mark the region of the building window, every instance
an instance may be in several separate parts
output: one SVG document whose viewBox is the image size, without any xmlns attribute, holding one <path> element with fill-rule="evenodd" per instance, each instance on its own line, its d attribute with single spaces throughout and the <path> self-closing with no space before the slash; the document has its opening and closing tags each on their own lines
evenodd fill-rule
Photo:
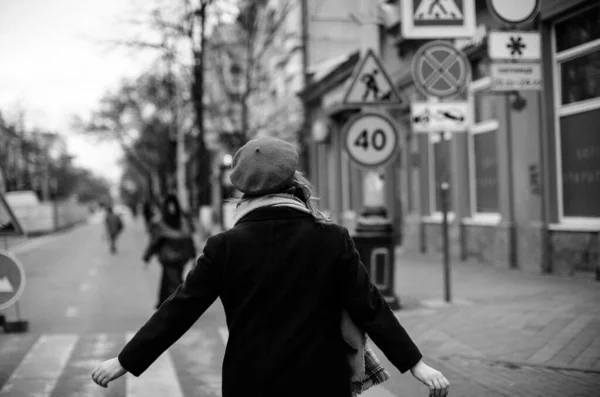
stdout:
<svg viewBox="0 0 600 397">
<path fill-rule="evenodd" d="M 556 38 L 556 51 L 562 52 L 587 43 L 600 38 L 600 6 L 597 5 L 558 22 L 555 26 Z"/>
<path fill-rule="evenodd" d="M 556 90 L 555 101 L 557 110 L 556 121 L 556 137 L 558 164 L 557 178 L 560 218 L 562 222 L 600 221 L 600 144 L 600 74 L 600 5 L 595 5 L 559 21 L 554 26 L 554 40 L 555 80 Z"/>
<path fill-rule="evenodd" d="M 562 104 L 564 105 L 600 97 L 600 50 L 592 53 L 566 61 L 561 64 L 561 88 Z"/>
<path fill-rule="evenodd" d="M 497 128 L 490 128 L 489 130 L 472 134 L 474 165 L 475 204 L 474 207 L 476 213 L 499 213 L 498 163 L 497 159 L 496 144 Z"/>
<path fill-rule="evenodd" d="M 499 198 L 497 139 L 499 125 L 494 96 L 485 92 L 491 87 L 491 78 L 484 77 L 469 84 L 469 99 L 472 115 L 474 121 L 470 130 L 469 150 L 471 207 L 471 212 L 475 218 L 488 217 L 499 219 L 500 206 Z"/>
<path fill-rule="evenodd" d="M 451 135 L 446 135 L 445 139 L 442 140 L 440 134 L 431 134 L 430 141 L 430 167 L 431 177 L 430 179 L 432 183 L 431 190 L 431 207 L 434 213 L 442 213 L 442 204 L 440 198 L 440 187 L 442 182 L 450 182 L 451 154 Z M 448 196 L 448 209 L 450 213 L 452 210 L 451 192 Z"/>
<path fill-rule="evenodd" d="M 595 217 L 600 218 L 600 132 L 597 128 L 600 124 L 600 108 L 591 111 L 578 113 L 560 118 L 560 142 L 562 165 L 563 193 L 563 216 L 568 217 Z"/>
</svg>

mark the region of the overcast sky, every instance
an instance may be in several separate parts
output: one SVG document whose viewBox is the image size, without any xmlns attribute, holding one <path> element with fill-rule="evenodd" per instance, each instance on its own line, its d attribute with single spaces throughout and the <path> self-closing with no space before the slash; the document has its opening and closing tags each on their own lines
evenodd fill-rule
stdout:
<svg viewBox="0 0 600 397">
<path fill-rule="evenodd" d="M 97 41 L 123 37 L 127 32 L 115 22 L 120 18 L 129 15 L 135 10 L 141 10 L 140 5 L 149 1 L 133 0 L 0 0 L 0 111 L 7 116 L 18 103 L 28 114 L 28 125 L 47 128 L 68 136 L 69 149 L 75 156 L 78 164 L 89 168 L 113 180 L 117 180 L 120 174 L 116 163 L 120 155 L 120 149 L 114 144 L 100 145 L 75 136 L 68 128 L 71 115 L 78 114 L 85 116 L 97 105 L 99 99 L 107 89 L 115 87 L 122 77 L 138 75 L 144 68 L 143 62 L 132 57 L 123 51 L 111 51 Z"/>
</svg>

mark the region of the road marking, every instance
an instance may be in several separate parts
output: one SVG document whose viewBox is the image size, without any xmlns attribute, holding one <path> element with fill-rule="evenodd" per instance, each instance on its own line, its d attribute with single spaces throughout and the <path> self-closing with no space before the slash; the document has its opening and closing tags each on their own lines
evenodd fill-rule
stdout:
<svg viewBox="0 0 600 397">
<path fill-rule="evenodd" d="M 183 397 L 183 393 L 181 389 L 169 351 L 165 351 L 140 377 L 135 377 L 128 373 L 126 376 L 126 397 L 162 397 L 166 396 L 173 397 Z M 129 331 L 126 338 L 127 342 L 132 339 L 135 333 Z"/>
<path fill-rule="evenodd" d="M 58 334 L 54 335 L 42 335 L 27 354 L 0 391 L 0 395 L 48 397 L 50 396 L 63 370 L 67 363 L 78 340 L 79 336 L 70 334 Z"/>
<path fill-rule="evenodd" d="M 70 318 L 78 316 L 78 308 L 75 306 L 68 306 L 66 313 L 65 312 L 66 317 Z"/>
<path fill-rule="evenodd" d="M 229 332 L 228 334 L 228 329 L 225 327 L 218 327 L 218 332 L 224 344 L 226 345 L 228 340 Z"/>
<path fill-rule="evenodd" d="M 359 395 L 362 397 L 396 397 L 396 395 L 391 393 L 380 385 L 376 385 L 378 386 L 373 386 L 364 392 Z"/>
<path fill-rule="evenodd" d="M 49 236 L 36 237 L 22 243 L 11 249 L 12 252 L 16 254 L 21 254 L 26 253 L 35 249 L 49 242 L 53 241 L 61 235 L 47 235 Z"/>
<path fill-rule="evenodd" d="M 84 292 L 90 289 L 90 283 L 86 283 L 88 282 L 81 284 L 80 287 L 80 291 L 83 292 Z"/>
</svg>

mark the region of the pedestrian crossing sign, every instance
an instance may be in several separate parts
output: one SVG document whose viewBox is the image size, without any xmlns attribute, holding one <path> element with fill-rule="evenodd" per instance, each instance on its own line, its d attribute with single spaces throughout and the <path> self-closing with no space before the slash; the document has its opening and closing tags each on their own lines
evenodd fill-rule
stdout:
<svg viewBox="0 0 600 397">
<path fill-rule="evenodd" d="M 23 229 L 18 221 L 4 197 L 2 193 L 0 193 L 0 236 L 15 235 L 24 235 Z"/>
<path fill-rule="evenodd" d="M 404 0 L 400 3 L 402 8 L 401 13 L 402 22 L 401 20 L 402 37 L 409 39 L 451 39 L 463 37 L 467 38 L 475 36 L 476 31 L 475 8 L 475 0 Z"/>
<path fill-rule="evenodd" d="M 377 56 L 370 49 L 358 64 L 351 78 L 351 82 L 344 96 L 343 103 L 350 105 L 398 105 L 403 102 L 393 83 Z"/>
</svg>

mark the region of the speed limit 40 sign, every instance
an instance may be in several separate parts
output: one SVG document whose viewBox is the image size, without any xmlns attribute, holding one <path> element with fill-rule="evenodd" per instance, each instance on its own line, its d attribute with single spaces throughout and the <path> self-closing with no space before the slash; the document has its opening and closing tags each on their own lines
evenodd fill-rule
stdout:
<svg viewBox="0 0 600 397">
<path fill-rule="evenodd" d="M 393 121 L 386 116 L 378 113 L 361 113 L 348 121 L 345 128 L 345 144 L 346 150 L 351 159 L 358 164 L 365 167 L 372 168 L 378 167 L 390 160 L 395 153 L 398 142 L 398 137 L 397 130 Z"/>
</svg>

